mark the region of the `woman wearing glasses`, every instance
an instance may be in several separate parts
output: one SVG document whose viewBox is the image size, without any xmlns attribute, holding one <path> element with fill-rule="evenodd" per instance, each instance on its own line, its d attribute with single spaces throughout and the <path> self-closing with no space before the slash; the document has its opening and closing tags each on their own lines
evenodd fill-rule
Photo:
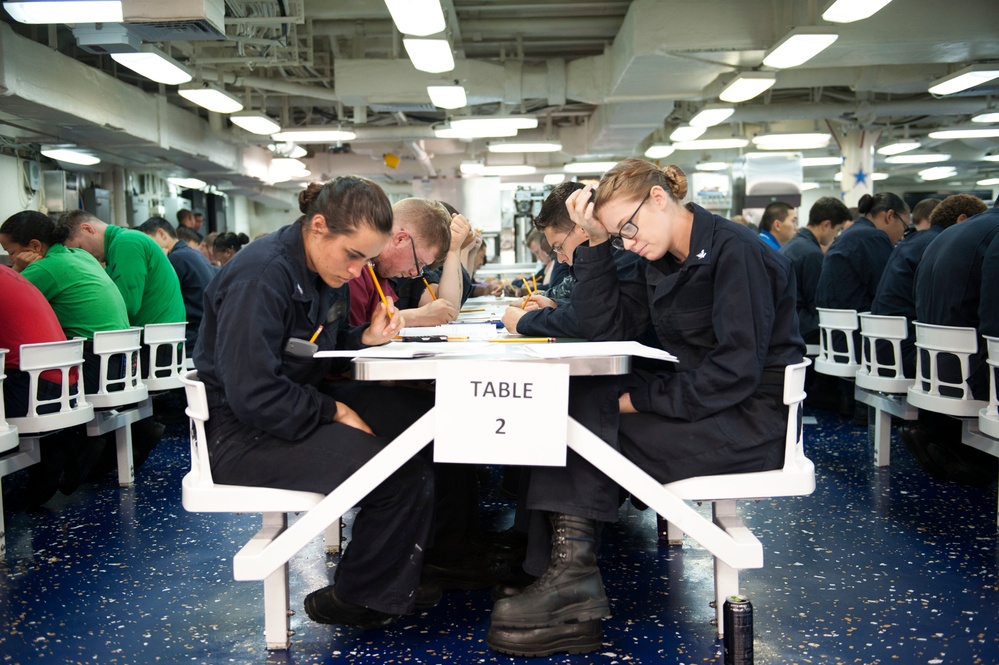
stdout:
<svg viewBox="0 0 999 665">
<path fill-rule="evenodd" d="M 572 194 L 565 203 L 573 221 L 589 235 L 589 245 L 576 248 L 573 267 L 577 281 L 571 297 L 583 332 L 590 340 L 634 340 L 657 343 L 678 357 L 678 362 L 635 369 L 618 386 L 592 387 L 582 394 L 575 382 L 570 388 L 570 407 L 585 398 L 590 415 L 582 422 L 663 484 L 692 476 L 770 470 L 782 466 L 787 413 L 782 401 L 784 367 L 801 361 L 806 348 L 798 332 L 793 275 L 788 259 L 764 246 L 749 229 L 682 201 L 687 191 L 686 175 L 675 165 L 661 169 L 643 160 L 625 160 L 604 174 L 594 194 L 589 186 Z M 549 557 L 532 538 L 525 571 L 544 576 L 519 594 L 495 602 L 489 644 L 499 651 L 536 655 L 555 652 L 568 640 L 582 651 L 601 647 L 599 620 L 611 614 L 596 563 L 596 540 L 601 522 L 615 521 L 619 503 L 618 486 L 571 451 L 565 468 L 532 468 L 527 507 L 550 513 L 555 533 Z M 645 258 L 632 277 L 619 278 L 613 259 L 612 247 L 616 245 Z"/>
</svg>

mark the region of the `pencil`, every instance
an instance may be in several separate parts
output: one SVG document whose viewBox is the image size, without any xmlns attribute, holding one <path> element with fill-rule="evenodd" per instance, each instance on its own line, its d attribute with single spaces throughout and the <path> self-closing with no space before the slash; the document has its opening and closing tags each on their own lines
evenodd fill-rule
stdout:
<svg viewBox="0 0 999 665">
<path fill-rule="evenodd" d="M 309 341 L 311 342 L 309 343 L 314 343 L 322 331 L 324 327 L 324 325 L 320 325 L 313 335 Z"/>
<path fill-rule="evenodd" d="M 526 309 L 526 305 L 529 301 L 531 296 L 530 291 L 530 289 L 528 289 L 528 294 L 525 298 L 523 303 L 521 309 Z"/>
<path fill-rule="evenodd" d="M 369 262 L 367 266 L 373 281 L 381 300 L 385 307 L 387 315 L 391 320 L 392 316 L 391 309 L 386 297 L 381 287 L 374 270 L 373 265 Z"/>
<path fill-rule="evenodd" d="M 426 278 L 422 278 L 428 292 L 429 292 L 435 302 L 437 299 L 437 297 L 432 290 L 430 286 L 430 284 Z"/>
<path fill-rule="evenodd" d="M 511 337 L 507 338 L 488 339 L 487 342 L 506 343 L 553 343 L 557 341 L 557 338 L 547 337 Z"/>
<path fill-rule="evenodd" d="M 464 313 L 475 312 L 485 311 L 485 308 L 471 308 L 469 309 L 462 309 L 461 308 L 460 313 Z"/>
<path fill-rule="evenodd" d="M 532 278 L 533 288 L 536 293 L 538 289 L 536 275 L 532 275 Z"/>
</svg>

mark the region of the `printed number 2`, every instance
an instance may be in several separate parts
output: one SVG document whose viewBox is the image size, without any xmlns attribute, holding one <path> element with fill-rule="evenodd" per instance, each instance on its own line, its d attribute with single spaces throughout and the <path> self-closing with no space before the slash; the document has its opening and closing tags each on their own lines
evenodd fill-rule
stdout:
<svg viewBox="0 0 999 665">
<path fill-rule="evenodd" d="M 497 419 L 497 423 L 499 423 L 498 427 L 496 431 L 496 434 L 506 434 L 506 433 L 503 429 L 505 426 L 505 419 L 501 418 Z"/>
</svg>

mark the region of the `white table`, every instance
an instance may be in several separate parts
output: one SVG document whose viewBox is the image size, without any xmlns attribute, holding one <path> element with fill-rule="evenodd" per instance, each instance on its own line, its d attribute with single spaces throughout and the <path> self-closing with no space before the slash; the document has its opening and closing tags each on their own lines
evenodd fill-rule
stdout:
<svg viewBox="0 0 999 665">
<path fill-rule="evenodd" d="M 262 580 L 276 570 L 358 503 L 365 495 L 431 442 L 435 434 L 435 413 L 431 409 L 293 525 L 268 544 L 253 551 L 242 552 L 234 559 L 234 575 L 237 580 Z M 763 567 L 762 544 L 742 529 L 729 533 L 695 510 L 567 414 L 567 446 L 573 450 L 731 567 L 738 569 Z M 381 380 L 434 379 L 441 363 L 462 362 L 470 357 L 450 356 L 412 359 L 355 358 L 355 377 L 360 380 Z M 570 376 L 616 375 L 628 373 L 631 357 L 618 355 L 594 356 L 583 358 L 540 359 L 524 356 L 518 349 L 520 345 L 510 344 L 502 354 L 476 357 L 475 360 L 495 360 L 569 364 Z"/>
</svg>

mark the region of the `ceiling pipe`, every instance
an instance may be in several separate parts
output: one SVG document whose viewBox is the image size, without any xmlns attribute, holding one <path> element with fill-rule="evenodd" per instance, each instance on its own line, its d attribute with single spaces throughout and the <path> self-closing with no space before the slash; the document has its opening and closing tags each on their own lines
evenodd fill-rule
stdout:
<svg viewBox="0 0 999 665">
<path fill-rule="evenodd" d="M 791 120 L 852 118 L 866 119 L 883 118 L 898 116 L 915 116 L 970 115 L 988 106 L 988 98 L 963 98 L 959 99 L 937 99 L 885 102 L 783 104 L 771 104 L 737 105 L 734 113 L 726 122 L 736 123 L 743 122 L 761 122 Z"/>
</svg>

